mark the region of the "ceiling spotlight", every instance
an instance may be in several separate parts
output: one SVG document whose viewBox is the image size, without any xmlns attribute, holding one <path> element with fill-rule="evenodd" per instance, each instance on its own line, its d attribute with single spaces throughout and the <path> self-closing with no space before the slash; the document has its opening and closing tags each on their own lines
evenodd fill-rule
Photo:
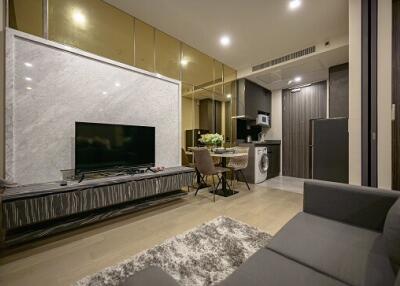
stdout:
<svg viewBox="0 0 400 286">
<path fill-rule="evenodd" d="M 32 81 L 32 78 L 28 77 L 25 77 L 25 80 L 28 81 Z"/>
<path fill-rule="evenodd" d="M 181 62 L 180 62 L 183 67 L 187 66 L 188 64 L 188 60 L 186 59 L 182 59 Z"/>
<path fill-rule="evenodd" d="M 120 87 L 122 85 L 118 82 L 116 82 L 115 85 L 116 87 Z"/>
<path fill-rule="evenodd" d="M 28 87 L 30 86 L 26 87 L 27 90 L 32 90 L 32 87 Z"/>
<path fill-rule="evenodd" d="M 232 96 L 231 94 L 227 94 L 226 96 L 229 100 Z"/>
<path fill-rule="evenodd" d="M 107 93 L 108 92 L 104 91 L 103 90 L 102 95 L 107 95 Z"/>
<path fill-rule="evenodd" d="M 289 3 L 289 8 L 292 10 L 294 10 L 300 7 L 301 5 L 301 0 L 291 0 Z"/>
<path fill-rule="evenodd" d="M 289 85 L 293 83 L 292 82 L 294 81 L 290 80 L 288 82 Z"/>
<path fill-rule="evenodd" d="M 27 62 L 26 62 L 23 64 L 27 67 L 33 67 L 33 65 L 31 63 Z"/>
<path fill-rule="evenodd" d="M 230 45 L 231 41 L 230 37 L 226 35 L 225 35 L 221 37 L 220 40 L 220 44 L 225 47 Z"/>
<path fill-rule="evenodd" d="M 294 80 L 295 82 L 299 82 L 303 79 L 300 77 L 295 77 Z"/>
<path fill-rule="evenodd" d="M 74 12 L 73 10 L 72 17 L 73 21 L 77 24 L 81 26 L 85 25 L 86 23 L 86 16 L 79 10 L 75 10 Z"/>
</svg>

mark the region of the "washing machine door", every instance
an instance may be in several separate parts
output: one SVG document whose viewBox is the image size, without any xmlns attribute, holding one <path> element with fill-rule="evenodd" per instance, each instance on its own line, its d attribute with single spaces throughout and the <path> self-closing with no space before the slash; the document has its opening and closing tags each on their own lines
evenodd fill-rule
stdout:
<svg viewBox="0 0 400 286">
<path fill-rule="evenodd" d="M 269 164 L 269 160 L 267 150 L 266 148 L 265 150 L 262 154 L 259 163 L 259 167 L 260 171 L 262 174 L 266 174 L 268 170 Z"/>
</svg>

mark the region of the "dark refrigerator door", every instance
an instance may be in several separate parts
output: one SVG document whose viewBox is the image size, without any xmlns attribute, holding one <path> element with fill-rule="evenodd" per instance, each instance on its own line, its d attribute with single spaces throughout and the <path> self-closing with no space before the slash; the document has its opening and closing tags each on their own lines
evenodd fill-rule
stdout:
<svg viewBox="0 0 400 286">
<path fill-rule="evenodd" d="M 323 180 L 337 182 L 348 183 L 348 118 L 335 118 L 333 119 L 324 119 L 314 120 L 311 125 L 312 139 L 312 154 L 311 158 L 312 162 L 312 171 L 313 179 Z"/>
</svg>

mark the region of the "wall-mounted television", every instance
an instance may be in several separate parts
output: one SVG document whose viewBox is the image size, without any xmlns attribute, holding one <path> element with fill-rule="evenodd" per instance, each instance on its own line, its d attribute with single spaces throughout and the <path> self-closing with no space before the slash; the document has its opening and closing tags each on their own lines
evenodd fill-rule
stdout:
<svg viewBox="0 0 400 286">
<path fill-rule="evenodd" d="M 155 164 L 155 127 L 106 124 L 83 122 L 75 122 L 75 173 L 78 174 L 87 172 L 120 168 L 142 168 L 153 167 Z"/>
</svg>

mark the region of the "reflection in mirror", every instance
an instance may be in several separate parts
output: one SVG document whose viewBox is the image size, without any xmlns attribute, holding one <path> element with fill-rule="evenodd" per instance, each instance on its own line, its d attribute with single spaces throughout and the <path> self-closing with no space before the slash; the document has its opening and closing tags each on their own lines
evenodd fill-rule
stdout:
<svg viewBox="0 0 400 286">
<path fill-rule="evenodd" d="M 214 78 L 214 72 L 213 74 L 214 66 L 214 60 L 210 57 L 187 45 L 183 43 L 182 46 L 182 56 L 181 60 L 182 76 L 181 80 L 186 83 L 194 84 L 196 89 L 212 85 Z"/>
<path fill-rule="evenodd" d="M 42 36 L 43 27 L 43 23 L 42 8 L 43 7 L 42 0 L 9 0 L 9 23 L 10 27 L 18 30 L 38 36 Z"/>
<path fill-rule="evenodd" d="M 232 117 L 236 116 L 236 81 L 232 81 L 223 85 L 224 95 L 226 99 L 225 106 L 225 123 L 226 143 L 226 147 L 232 147 L 236 145 L 236 119 L 232 118 Z"/>
<path fill-rule="evenodd" d="M 160 74 L 179 80 L 180 72 L 180 42 L 176 39 L 156 29 L 155 34 L 155 71 Z"/>
<path fill-rule="evenodd" d="M 194 86 L 186 83 L 182 83 L 182 102 L 181 106 L 182 110 L 182 147 L 187 151 L 189 147 L 193 147 L 196 146 L 196 140 L 195 136 L 199 127 L 199 109 L 196 101 L 194 98 Z"/>
<path fill-rule="evenodd" d="M 134 18 L 128 14 L 118 9 L 103 1 L 60 0 L 49 0 L 49 39 L 58 42 L 72 46 L 114 60 L 131 65 L 133 65 L 133 55 L 134 49 L 133 45 L 134 23 Z"/>
<path fill-rule="evenodd" d="M 154 55 L 154 50 L 155 30 L 153 27 L 135 18 L 135 23 L 134 30 L 135 38 L 134 43 L 135 41 L 134 60 L 134 65 L 139 68 L 152 72 L 154 71 L 155 60 Z"/>
</svg>

